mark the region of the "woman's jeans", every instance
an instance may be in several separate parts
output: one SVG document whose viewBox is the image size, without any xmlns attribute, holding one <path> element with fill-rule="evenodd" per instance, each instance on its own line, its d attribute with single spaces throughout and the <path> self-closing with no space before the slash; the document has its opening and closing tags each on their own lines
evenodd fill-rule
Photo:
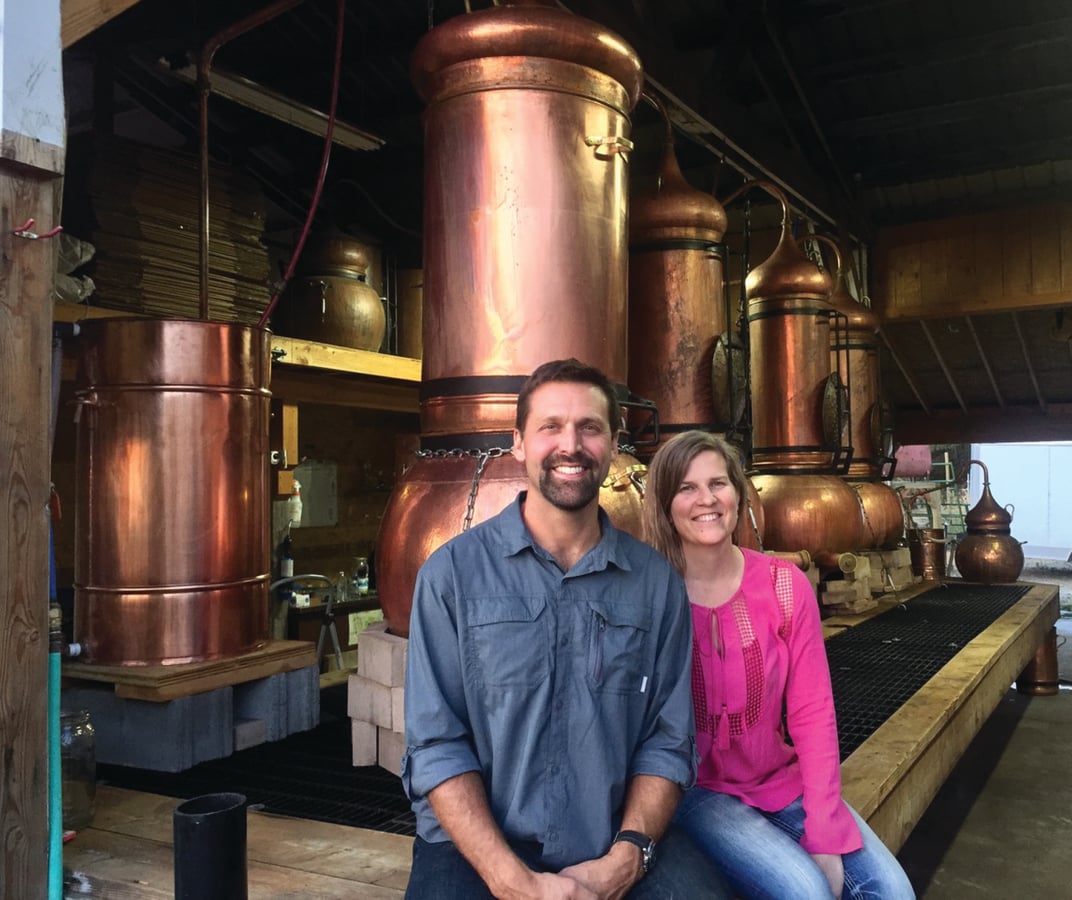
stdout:
<svg viewBox="0 0 1072 900">
<path fill-rule="evenodd" d="M 713 865 L 680 829 L 671 826 L 656 847 L 656 864 L 652 871 L 641 879 L 626 896 L 627 900 L 728 900 L 733 896 Z M 484 882 L 451 842 L 430 843 L 418 837 L 414 841 L 411 873 L 405 900 L 491 900 L 492 896 Z M 540 861 L 541 845 L 510 842 L 512 848 L 534 871 L 549 871 Z"/>
<path fill-rule="evenodd" d="M 674 819 L 710 857 L 719 867 L 736 893 L 744 898 L 779 900 L 831 900 L 831 890 L 825 877 L 808 852 L 798 844 L 804 829 L 804 811 L 801 797 L 779 812 L 766 813 L 749 806 L 737 798 L 694 786 L 680 802 Z M 845 875 L 842 897 L 854 900 L 912 900 L 915 896 L 912 886 L 896 859 L 853 809 L 853 814 L 863 837 L 863 849 L 842 855 Z"/>
</svg>

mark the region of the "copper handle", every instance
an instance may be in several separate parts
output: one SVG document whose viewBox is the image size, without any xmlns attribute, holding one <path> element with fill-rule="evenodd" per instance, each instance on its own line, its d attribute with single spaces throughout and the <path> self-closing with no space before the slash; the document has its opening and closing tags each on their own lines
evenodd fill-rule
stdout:
<svg viewBox="0 0 1072 900">
<path fill-rule="evenodd" d="M 595 156 L 599 159 L 611 159 L 616 154 L 622 155 L 623 160 L 628 160 L 628 153 L 634 149 L 634 143 L 629 139 L 622 136 L 611 135 L 607 136 L 591 135 L 585 138 L 585 145 L 595 148 Z"/>
</svg>

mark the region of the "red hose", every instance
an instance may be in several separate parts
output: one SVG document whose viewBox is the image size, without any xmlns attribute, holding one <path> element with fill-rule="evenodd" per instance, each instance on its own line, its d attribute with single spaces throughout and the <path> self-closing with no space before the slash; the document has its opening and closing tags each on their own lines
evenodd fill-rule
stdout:
<svg viewBox="0 0 1072 900">
<path fill-rule="evenodd" d="M 310 232 L 323 189 L 331 154 L 332 140 L 336 119 L 341 67 L 345 12 L 345 0 L 337 0 L 338 15 L 332 90 L 321 163 L 315 189 L 304 225 L 282 280 L 278 285 L 267 307 L 258 322 L 258 327 L 264 327 L 276 305 L 282 292 L 293 276 L 296 265 Z"/>
</svg>

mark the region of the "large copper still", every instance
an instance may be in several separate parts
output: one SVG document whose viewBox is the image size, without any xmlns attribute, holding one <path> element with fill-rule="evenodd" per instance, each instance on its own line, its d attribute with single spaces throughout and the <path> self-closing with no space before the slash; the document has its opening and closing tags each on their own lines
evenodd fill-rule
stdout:
<svg viewBox="0 0 1072 900">
<path fill-rule="evenodd" d="M 723 282 L 724 237 L 727 221 L 724 209 L 712 195 L 694 188 L 684 179 L 677 162 L 668 119 L 667 138 L 655 188 L 636 192 L 630 197 L 629 228 L 629 318 L 636 326 L 629 331 L 629 385 L 638 395 L 655 403 L 659 414 L 659 431 L 662 442 L 684 430 L 725 431 L 728 423 L 715 421 L 711 387 L 712 363 L 716 339 L 726 330 L 728 321 Z"/>
<path fill-rule="evenodd" d="M 691 429 L 725 431 L 731 423 L 720 420 L 712 399 L 713 361 L 717 339 L 727 330 L 729 318 L 724 299 L 723 263 L 725 249 L 721 242 L 727 225 L 725 210 L 712 195 L 691 187 L 682 174 L 675 156 L 670 121 L 661 107 L 666 127 L 666 140 L 655 187 L 631 195 L 629 219 L 629 318 L 634 325 L 629 332 L 629 386 L 633 392 L 654 403 L 658 411 L 659 444 L 644 443 L 646 415 L 642 409 L 633 421 L 639 456 L 646 460 L 672 435 Z M 737 525 L 737 543 L 757 550 L 762 548 L 763 511 L 751 482 L 746 515 Z"/>
<path fill-rule="evenodd" d="M 76 522 L 74 638 L 82 644 L 86 662 L 108 665 L 168 664 L 220 658 L 252 650 L 266 638 L 270 550 L 264 514 L 269 504 L 268 438 L 270 355 L 269 333 L 260 328 L 204 321 L 116 318 L 84 321 L 81 328 L 77 397 Z"/>
<path fill-rule="evenodd" d="M 859 548 L 894 548 L 904 534 L 904 510 L 899 496 L 880 479 L 891 477 L 894 460 L 885 449 L 890 437 L 879 388 L 878 317 L 868 308 L 856 301 L 848 289 L 844 275 L 846 256 L 835 242 L 820 234 L 813 238 L 829 245 L 834 252 L 837 262 L 830 302 L 835 312 L 834 326 L 831 332 L 831 365 L 847 391 L 849 441 L 853 451 L 845 476 L 859 499 L 864 528 L 864 542 Z"/>
<path fill-rule="evenodd" d="M 376 551 L 379 595 L 391 632 L 406 635 L 417 570 L 436 545 L 501 509 L 526 483 L 522 466 L 510 457 L 493 455 L 510 445 L 518 388 L 526 375 L 546 360 L 572 356 L 598 367 L 623 388 L 627 377 L 626 257 L 628 116 L 640 95 L 642 76 L 637 54 L 621 39 L 598 24 L 543 2 L 501 5 L 451 19 L 426 34 L 413 53 L 414 84 L 426 102 L 422 396 L 421 403 L 422 456 L 403 476 L 386 508 Z M 621 453 L 601 492 L 601 501 L 620 527 L 639 532 L 640 465 Z"/>
<path fill-rule="evenodd" d="M 982 496 L 978 502 L 965 516 L 966 534 L 957 544 L 955 558 L 956 568 L 965 580 L 987 584 L 1017 581 L 1023 567 L 1024 557 L 1021 543 L 1011 536 L 1012 514 L 996 502 L 990 490 L 989 474 L 986 466 L 981 460 L 970 460 L 969 465 L 979 465 L 983 470 L 984 476 Z"/>
<path fill-rule="evenodd" d="M 753 406 L 753 483 L 760 495 L 765 518 L 764 549 L 783 551 L 806 550 L 813 556 L 865 546 L 861 498 L 831 471 L 846 448 L 841 447 L 847 423 L 843 421 L 840 381 L 830 362 L 831 278 L 804 255 L 790 235 L 789 208 L 785 194 L 773 184 L 750 182 L 726 200 L 727 204 L 756 183 L 778 198 L 783 210 L 781 239 L 772 254 L 748 274 L 745 282 L 750 346 L 749 368 Z"/>
</svg>

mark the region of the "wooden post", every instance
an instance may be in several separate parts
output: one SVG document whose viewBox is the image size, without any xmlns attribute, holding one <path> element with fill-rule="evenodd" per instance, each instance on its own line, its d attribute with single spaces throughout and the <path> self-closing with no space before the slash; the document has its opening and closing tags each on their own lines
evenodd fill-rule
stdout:
<svg viewBox="0 0 1072 900">
<path fill-rule="evenodd" d="M 0 900 L 44 900 L 48 885 L 48 759 L 47 755 L 48 615 L 48 507 L 50 492 L 49 426 L 50 420 L 50 359 L 52 318 L 53 244 L 48 240 L 32 240 L 12 234 L 31 218 L 37 221 L 28 229 L 41 234 L 56 225 L 65 136 L 61 68 L 59 0 L 43 0 L 30 4 L 14 0 L 0 0 L 0 189 L 0 516 L 0 717 Z"/>
</svg>

